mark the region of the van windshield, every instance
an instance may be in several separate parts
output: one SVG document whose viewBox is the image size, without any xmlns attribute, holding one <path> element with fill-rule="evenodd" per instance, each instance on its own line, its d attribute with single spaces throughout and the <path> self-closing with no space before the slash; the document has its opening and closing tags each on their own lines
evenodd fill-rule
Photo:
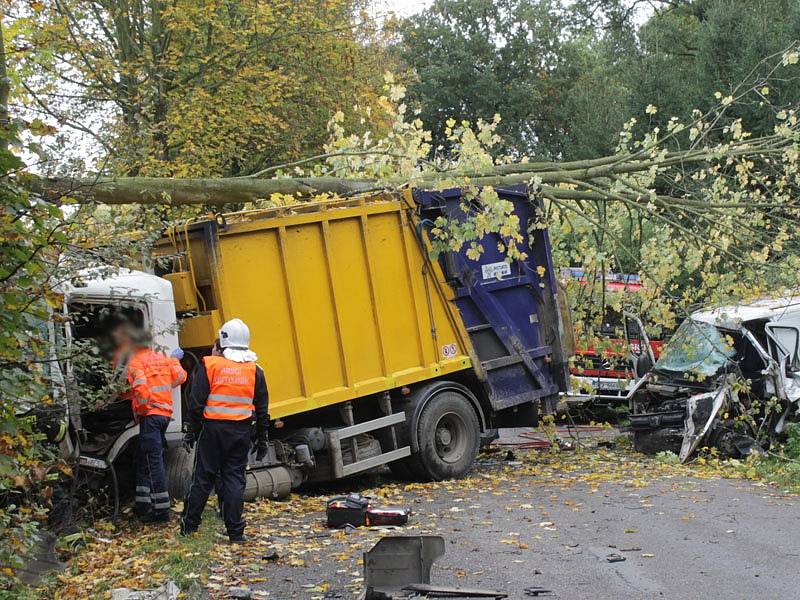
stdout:
<svg viewBox="0 0 800 600">
<path fill-rule="evenodd" d="M 657 371 L 705 376 L 714 376 L 736 353 L 735 348 L 724 339 L 722 332 L 710 324 L 687 319 L 681 325 L 665 347 L 655 366 Z"/>
</svg>

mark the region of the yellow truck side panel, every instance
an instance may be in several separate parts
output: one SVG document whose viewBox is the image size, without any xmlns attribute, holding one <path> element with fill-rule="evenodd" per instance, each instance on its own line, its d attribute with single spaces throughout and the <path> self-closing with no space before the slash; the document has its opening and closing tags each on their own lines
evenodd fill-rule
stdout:
<svg viewBox="0 0 800 600">
<path fill-rule="evenodd" d="M 428 379 L 439 375 L 470 368 L 471 347 L 438 265 L 429 260 L 406 213 L 407 205 L 398 199 L 385 199 L 294 214 L 274 216 L 267 213 L 231 223 L 220 231 L 216 243 L 215 292 L 224 321 L 238 316 L 251 327 L 251 346 L 266 374 L 270 393 L 270 412 L 273 418 L 284 417 Z M 210 273 L 212 261 L 208 249 L 198 254 L 194 240 L 191 245 L 195 272 Z"/>
</svg>

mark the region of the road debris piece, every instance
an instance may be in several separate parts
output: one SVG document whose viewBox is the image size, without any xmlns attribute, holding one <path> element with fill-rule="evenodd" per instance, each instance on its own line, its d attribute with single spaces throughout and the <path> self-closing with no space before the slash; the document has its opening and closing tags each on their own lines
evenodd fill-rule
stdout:
<svg viewBox="0 0 800 600">
<path fill-rule="evenodd" d="M 441 586 L 426 584 L 412 584 L 404 587 L 403 590 L 419 593 L 431 598 L 491 598 L 500 599 L 505 598 L 509 595 L 504 592 L 493 590 L 466 588 L 445 586 Z"/>
<path fill-rule="evenodd" d="M 536 597 L 547 596 L 553 596 L 554 592 L 551 590 L 536 586 L 528 587 L 523 590 L 526 596 Z"/>
<path fill-rule="evenodd" d="M 622 562 L 626 560 L 626 557 L 616 553 L 611 553 L 606 556 L 606 560 L 610 563 Z"/>
<path fill-rule="evenodd" d="M 430 571 L 433 563 L 446 553 L 444 538 L 440 536 L 388 536 L 379 540 L 372 549 L 364 553 L 364 571 L 365 587 L 364 600 L 384 600 L 400 594 L 404 587 L 413 584 L 430 584 Z"/>
<path fill-rule="evenodd" d="M 508 595 L 502 591 L 431 585 L 430 578 L 431 567 L 445 552 L 444 538 L 440 536 L 388 536 L 379 540 L 372 549 L 364 553 L 364 576 L 366 588 L 362 596 L 362 600 L 387 600 L 397 597 L 406 597 L 412 594 L 435 598 L 462 598 L 469 597 L 504 598 Z"/>
<path fill-rule="evenodd" d="M 174 582 L 170 580 L 158 588 L 150 590 L 132 590 L 128 588 L 119 588 L 112 590 L 111 596 L 111 600 L 177 600 L 180 593 L 180 589 Z"/>
</svg>

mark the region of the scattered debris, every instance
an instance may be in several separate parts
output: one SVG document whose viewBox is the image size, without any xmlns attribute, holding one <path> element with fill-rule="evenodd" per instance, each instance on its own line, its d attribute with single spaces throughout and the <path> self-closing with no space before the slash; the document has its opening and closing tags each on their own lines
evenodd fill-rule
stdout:
<svg viewBox="0 0 800 600">
<path fill-rule="evenodd" d="M 612 563 L 621 562 L 626 561 L 626 557 L 623 556 L 617 553 L 611 553 L 606 556 L 606 558 L 607 562 Z"/>
<path fill-rule="evenodd" d="M 551 596 L 555 593 L 551 590 L 536 586 L 528 587 L 523 590 L 526 596 L 536 597 L 547 596 Z"/>
<path fill-rule="evenodd" d="M 431 585 L 430 573 L 433 563 L 446 553 L 444 539 L 440 536 L 391 536 L 380 539 L 372 549 L 364 553 L 364 576 L 366 589 L 363 596 L 364 600 L 390 600 L 404 591 L 418 593 L 430 598 L 465 597 L 506 598 L 507 594 L 502 591 Z"/>
<path fill-rule="evenodd" d="M 489 598 L 502 599 L 508 596 L 505 592 L 490 590 L 467 588 L 443 586 L 439 586 L 427 584 L 413 584 L 403 587 L 403 590 L 424 594 L 428 598 Z"/>
<path fill-rule="evenodd" d="M 228 591 L 230 598 L 241 600 L 250 600 L 252 597 L 252 593 L 249 588 L 241 587 L 231 587 Z"/>
<path fill-rule="evenodd" d="M 150 590 L 132 590 L 128 588 L 119 588 L 112 590 L 111 596 L 111 600 L 177 600 L 180 593 L 180 589 L 174 582 L 170 580 L 158 588 Z"/>
<path fill-rule="evenodd" d="M 416 583 L 423 584 L 430 584 L 430 571 L 433 563 L 446 553 L 444 539 L 440 536 L 391 536 L 380 539 L 376 545 L 364 554 L 365 600 L 384 600 L 401 591 L 405 586 Z"/>
</svg>

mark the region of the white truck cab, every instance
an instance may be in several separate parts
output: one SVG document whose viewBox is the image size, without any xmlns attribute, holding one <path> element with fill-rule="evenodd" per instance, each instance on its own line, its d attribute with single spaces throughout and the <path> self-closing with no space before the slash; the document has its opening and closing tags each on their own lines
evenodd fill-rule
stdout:
<svg viewBox="0 0 800 600">
<path fill-rule="evenodd" d="M 79 340 L 104 338 L 108 347 L 109 324 L 113 322 L 112 316 L 123 313 L 146 329 L 150 333 L 155 349 L 169 353 L 178 347 L 177 325 L 172 286 L 168 281 L 154 275 L 139 271 L 99 267 L 81 271 L 73 280 L 61 287 L 65 313 L 63 337 L 65 348 L 64 356 L 72 356 L 70 350 L 79 346 Z M 58 362 L 71 432 L 62 442 L 62 454 L 76 460 L 80 467 L 101 475 L 107 472 L 113 472 L 113 484 L 117 487 L 116 465 L 139 433 L 139 427 L 132 418 L 122 417 L 108 433 L 102 432 L 104 419 L 112 420 L 99 409 L 97 413 L 81 399 L 81 386 L 76 385 L 76 378 L 87 379 L 87 373 L 79 373 L 73 360 L 62 360 Z M 173 393 L 173 416 L 168 426 L 166 436 L 169 449 L 167 454 L 169 487 L 173 496 L 181 496 L 189 477 L 189 457 L 180 446 L 182 435 L 182 407 L 181 388 L 174 388 Z M 126 402 L 117 400 L 112 392 L 107 400 L 116 401 L 123 410 Z M 97 360 L 110 363 L 109 355 L 101 353 Z M 91 428 L 85 425 L 90 421 L 94 424 Z M 117 413 L 124 415 L 124 410 Z"/>
<path fill-rule="evenodd" d="M 800 291 L 744 304 L 709 308 L 692 313 L 681 325 L 664 348 L 660 357 L 651 370 L 635 384 L 629 395 L 630 416 L 635 446 L 644 452 L 679 451 L 681 460 L 686 461 L 701 444 L 715 446 L 725 454 L 745 455 L 784 432 L 786 421 L 799 419 L 800 389 Z"/>
</svg>

